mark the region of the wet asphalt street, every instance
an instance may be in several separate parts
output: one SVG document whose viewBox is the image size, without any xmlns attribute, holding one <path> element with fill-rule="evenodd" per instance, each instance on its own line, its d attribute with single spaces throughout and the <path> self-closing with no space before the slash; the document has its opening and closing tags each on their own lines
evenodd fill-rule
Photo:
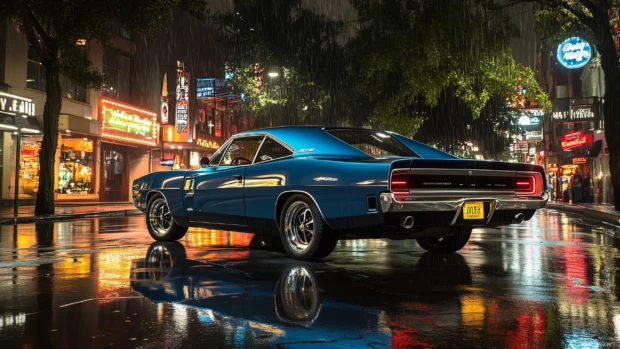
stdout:
<svg viewBox="0 0 620 349">
<path fill-rule="evenodd" d="M 361 240 L 340 242 L 334 253 L 323 263 L 296 262 L 279 253 L 249 247 L 253 235 L 194 229 L 179 243 L 153 243 L 140 216 L 33 225 L 2 226 L 0 236 L 0 348 L 107 348 L 114 347 L 169 348 L 223 348 L 234 347 L 325 348 L 330 347 L 419 348 L 607 348 L 620 347 L 620 274 L 619 241 L 609 235 L 609 229 L 559 212 L 542 210 L 527 224 L 500 229 L 475 229 L 469 244 L 459 253 L 441 257 L 429 256 L 413 241 Z"/>
</svg>

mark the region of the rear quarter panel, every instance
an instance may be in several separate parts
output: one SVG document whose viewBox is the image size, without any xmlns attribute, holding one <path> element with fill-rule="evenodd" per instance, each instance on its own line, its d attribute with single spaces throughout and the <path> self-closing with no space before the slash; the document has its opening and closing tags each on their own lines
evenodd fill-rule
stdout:
<svg viewBox="0 0 620 349">
<path fill-rule="evenodd" d="M 329 160 L 310 158 L 288 158 L 247 167 L 245 189 L 246 214 L 249 224 L 262 232 L 272 232 L 277 229 L 276 205 L 278 198 L 285 200 L 296 193 L 307 193 L 315 200 L 327 223 L 332 228 L 337 229 L 359 227 L 380 224 L 382 220 L 380 213 L 368 213 L 366 196 L 373 195 L 377 196 L 386 189 L 390 163 L 364 162 L 354 162 L 342 160 Z"/>
</svg>

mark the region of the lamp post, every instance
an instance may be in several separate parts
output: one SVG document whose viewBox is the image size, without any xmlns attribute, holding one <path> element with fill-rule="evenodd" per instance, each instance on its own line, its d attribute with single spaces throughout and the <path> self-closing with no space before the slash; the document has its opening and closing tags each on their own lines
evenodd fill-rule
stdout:
<svg viewBox="0 0 620 349">
<path fill-rule="evenodd" d="M 16 221 L 18 216 L 19 198 L 19 177 L 20 165 L 21 143 L 21 129 L 18 128 L 16 132 L 17 137 L 16 138 L 16 160 L 14 186 L 14 217 Z"/>
</svg>

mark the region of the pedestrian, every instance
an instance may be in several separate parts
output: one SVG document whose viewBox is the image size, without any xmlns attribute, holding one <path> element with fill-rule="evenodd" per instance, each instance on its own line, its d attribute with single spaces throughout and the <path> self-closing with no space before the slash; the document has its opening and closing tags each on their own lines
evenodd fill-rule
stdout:
<svg viewBox="0 0 620 349">
<path fill-rule="evenodd" d="M 593 203 L 592 197 L 591 180 L 589 173 L 586 173 L 586 174 L 583 180 L 583 196 L 582 201 L 585 203 Z"/>
<path fill-rule="evenodd" d="M 581 203 L 582 199 L 582 188 L 583 178 L 581 175 L 579 170 L 577 169 L 572 179 L 572 192 L 573 204 L 577 204 Z"/>
</svg>

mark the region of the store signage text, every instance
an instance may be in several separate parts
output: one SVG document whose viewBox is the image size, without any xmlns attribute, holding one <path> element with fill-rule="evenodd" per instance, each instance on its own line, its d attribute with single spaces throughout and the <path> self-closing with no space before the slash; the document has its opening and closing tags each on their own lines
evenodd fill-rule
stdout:
<svg viewBox="0 0 620 349">
<path fill-rule="evenodd" d="M 216 80 L 212 78 L 200 78 L 198 79 L 197 80 L 197 99 L 205 99 L 209 97 L 215 97 Z"/>
<path fill-rule="evenodd" d="M 210 141 L 202 139 L 196 139 L 196 145 L 202 147 L 213 149 L 219 149 L 220 147 L 220 145 L 213 141 Z"/>
<path fill-rule="evenodd" d="M 573 164 L 583 164 L 587 162 L 587 159 L 584 157 L 575 157 L 571 160 L 573 160 Z"/>
<path fill-rule="evenodd" d="M 178 72 L 177 75 L 176 100 L 176 133 L 189 133 L 188 122 L 189 96 L 189 73 L 185 72 Z"/>
<path fill-rule="evenodd" d="M 122 110 L 111 108 L 103 105 L 103 118 L 106 128 L 109 128 L 129 133 L 140 135 L 149 138 L 153 138 L 153 133 L 154 121 L 149 118 L 142 117 L 136 114 Z"/>
<path fill-rule="evenodd" d="M 160 159 L 160 166 L 171 167 L 174 165 L 175 161 L 175 159 Z"/>
<path fill-rule="evenodd" d="M 557 53 L 557 59 L 563 66 L 569 69 L 576 69 L 585 66 L 590 60 L 592 56 L 592 48 L 588 42 L 578 37 L 572 37 L 567 39 L 558 46 Z"/>
<path fill-rule="evenodd" d="M 161 125 L 165 125 L 169 124 L 169 111 L 168 96 L 167 79 L 167 75 L 168 74 L 164 73 L 163 80 L 161 98 L 160 115 Z"/>
<path fill-rule="evenodd" d="M 8 94 L 0 94 L 0 111 L 11 114 L 17 114 L 29 116 L 35 116 L 35 103 L 27 99 L 23 99 L 16 96 L 14 97 Z"/>
<path fill-rule="evenodd" d="M 590 107 L 580 107 L 578 108 L 573 108 L 569 111 L 553 112 L 552 117 L 557 120 L 583 120 L 592 119 L 595 117 L 594 113 Z"/>
<path fill-rule="evenodd" d="M 592 144 L 592 138 L 591 134 L 584 134 L 580 131 L 576 131 L 578 132 L 569 133 L 562 136 L 562 140 L 561 145 L 562 149 L 565 150 L 576 148 L 586 144 Z"/>
</svg>

